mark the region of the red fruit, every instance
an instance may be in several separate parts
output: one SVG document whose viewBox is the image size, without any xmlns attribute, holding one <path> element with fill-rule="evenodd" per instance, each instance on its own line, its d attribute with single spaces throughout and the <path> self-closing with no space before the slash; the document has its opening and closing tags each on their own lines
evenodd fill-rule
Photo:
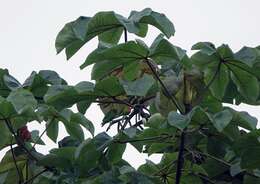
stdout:
<svg viewBox="0 0 260 184">
<path fill-rule="evenodd" d="M 31 139 L 31 133 L 28 131 L 27 126 L 24 126 L 19 129 L 19 134 L 20 138 L 24 141 L 27 141 Z"/>
</svg>

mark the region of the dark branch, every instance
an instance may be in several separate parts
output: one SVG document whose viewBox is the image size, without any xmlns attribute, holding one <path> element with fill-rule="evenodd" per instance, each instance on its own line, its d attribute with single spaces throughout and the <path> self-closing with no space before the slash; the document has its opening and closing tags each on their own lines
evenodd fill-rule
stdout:
<svg viewBox="0 0 260 184">
<path fill-rule="evenodd" d="M 18 167 L 16 157 L 14 153 L 13 146 L 12 148 L 12 143 L 11 141 L 10 147 L 12 155 L 13 160 L 17 173 L 19 177 L 19 184 L 23 182 L 23 176 Z"/>
<path fill-rule="evenodd" d="M 124 28 L 124 36 L 125 44 L 128 40 L 127 35 L 127 30 L 128 29 Z"/>
</svg>

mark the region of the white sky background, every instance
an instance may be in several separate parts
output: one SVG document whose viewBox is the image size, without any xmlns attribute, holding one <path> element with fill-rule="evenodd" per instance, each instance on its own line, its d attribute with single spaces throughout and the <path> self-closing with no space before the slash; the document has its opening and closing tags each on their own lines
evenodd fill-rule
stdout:
<svg viewBox="0 0 260 184">
<path fill-rule="evenodd" d="M 54 70 L 58 72 L 69 84 L 75 84 L 81 81 L 90 80 L 90 73 L 91 67 L 80 71 L 79 67 L 83 62 L 88 53 L 94 49 L 97 44 L 96 40 L 91 41 L 72 58 L 67 62 L 65 58 L 65 54 L 56 55 L 54 44 L 56 36 L 64 24 L 75 19 L 81 15 L 86 16 L 92 16 L 99 11 L 112 10 L 127 17 L 131 10 L 140 10 L 149 7 L 156 11 L 163 13 L 174 23 L 176 30 L 176 34 L 171 40 L 173 44 L 180 46 L 189 51 L 193 44 L 199 41 L 210 41 L 216 44 L 217 46 L 223 43 L 229 44 L 232 49 L 236 51 L 245 45 L 254 47 L 260 44 L 260 0 L 219 0 L 215 1 L 205 0 L 130 0 L 72 0 L 47 0 L 41 1 L 37 0 L 0 0 L 0 68 L 5 68 L 9 69 L 10 73 L 22 83 L 30 74 L 32 70 L 37 71 L 45 69 Z M 102 115 L 100 111 L 96 106 L 92 106 L 88 111 L 86 115 L 96 125 L 96 133 L 101 132 L 100 123 L 102 119 Z M 132 165 L 137 166 L 144 162 L 145 156 L 140 157 L 138 153 L 132 148 L 128 148 L 125 157 Z M 260 107 L 252 107 L 244 105 L 236 109 L 248 111 L 253 115 L 260 119 Z M 37 150 L 45 153 L 56 145 L 47 138 L 43 137 L 47 142 L 48 147 L 38 146 Z M 149 45 L 159 33 L 156 29 L 150 29 L 148 36 L 145 40 Z M 44 124 L 35 124 L 29 128 L 43 130 Z M 159 157 L 151 156 L 156 161 Z M 62 128 L 63 133 L 60 139 L 65 133 Z"/>
</svg>

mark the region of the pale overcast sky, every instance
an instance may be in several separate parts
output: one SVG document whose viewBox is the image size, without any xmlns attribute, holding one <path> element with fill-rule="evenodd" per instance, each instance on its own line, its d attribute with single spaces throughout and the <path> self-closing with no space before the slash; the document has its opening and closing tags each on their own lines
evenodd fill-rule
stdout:
<svg viewBox="0 0 260 184">
<path fill-rule="evenodd" d="M 56 71 L 71 84 L 90 79 L 90 68 L 80 71 L 79 66 L 84 60 L 88 53 L 96 47 L 96 40 L 91 41 L 76 55 L 70 61 L 66 61 L 64 54 L 56 55 L 54 44 L 55 38 L 57 34 L 64 24 L 75 19 L 80 15 L 87 16 L 92 16 L 99 11 L 112 10 L 127 17 L 131 10 L 140 10 L 149 7 L 156 11 L 163 13 L 174 23 L 176 30 L 176 35 L 170 40 L 175 44 L 189 51 L 192 45 L 199 41 L 210 41 L 218 45 L 222 43 L 229 44 L 232 49 L 237 50 L 245 45 L 254 47 L 260 44 L 260 12 L 259 10 L 260 4 L 259 0 L 176 0 L 98 0 L 27 0 L 0 0 L 0 46 L 1 50 L 0 67 L 9 69 L 10 73 L 22 82 L 34 70 L 50 69 Z M 103 116 L 97 108 L 93 105 L 87 113 L 87 117 L 95 123 L 98 132 L 102 131 L 99 125 Z M 144 162 L 144 157 L 137 161 L 136 156 L 138 155 L 134 149 L 128 148 L 125 158 L 131 163 L 137 166 Z M 260 107 L 241 106 L 237 109 L 248 111 L 260 119 Z M 156 29 L 151 29 L 146 40 L 149 44 L 159 33 Z M 45 137 L 50 146 L 46 149 L 46 147 L 38 147 L 38 150 L 46 153 L 49 148 L 56 146 Z M 42 126 L 36 124 L 30 129 L 37 128 L 42 130 Z M 153 159 L 158 161 L 158 157 L 154 156 Z"/>
</svg>

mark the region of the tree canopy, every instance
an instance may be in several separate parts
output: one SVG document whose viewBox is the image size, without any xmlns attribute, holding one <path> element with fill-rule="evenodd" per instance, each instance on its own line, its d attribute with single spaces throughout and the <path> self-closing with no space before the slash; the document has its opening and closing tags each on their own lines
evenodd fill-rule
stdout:
<svg viewBox="0 0 260 184">
<path fill-rule="evenodd" d="M 164 15 L 147 8 L 141 11 L 132 11 L 128 18 L 111 11 L 99 12 L 92 17 L 81 17 L 66 24 L 58 34 L 55 43 L 57 53 L 65 51 L 68 60 L 93 38 L 98 38 L 97 48 L 87 55 L 80 68 L 92 67 L 91 79 L 96 82 L 82 81 L 75 85 L 70 85 L 54 71 L 49 70 L 35 71 L 22 83 L 13 77 L 7 69 L 0 69 L 0 149 L 8 149 L 0 164 L 0 183 L 7 184 L 50 184 L 166 184 L 170 183 L 181 184 L 255 184 L 260 183 L 260 131 L 257 127 L 257 119 L 246 112 L 233 110 L 228 104 L 238 105 L 242 103 L 256 106 L 260 104 L 260 47 L 243 47 L 237 52 L 233 52 L 227 44 L 216 46 L 210 42 L 200 42 L 193 45 L 194 54 L 189 56 L 184 49 L 172 44 L 168 39 L 175 34 L 174 24 Z M 162 154 L 161 160 L 158 164 L 148 160 L 138 168 L 133 168 L 123 157 L 127 144 L 131 144 L 142 154 Z M 104 114 L 103 122 L 92 122 L 84 115 L 91 104 L 98 104 Z M 35 145 L 46 145 L 41 138 L 45 134 L 59 146 L 51 150 L 47 155 L 37 152 Z M 151 45 L 147 45 L 141 39 L 147 35 L 149 25 L 157 28 L 160 32 Z M 46 128 L 40 135 L 39 130 L 28 131 L 27 125 L 35 121 L 45 124 Z M 60 122 L 65 126 L 68 136 L 57 142 Z M 95 125 L 99 123 L 105 127 L 104 132 L 95 132 Z M 117 128 L 117 134 L 112 136 L 108 133 L 111 127 Z M 135 34 L 136 40 L 128 40 L 128 34 Z M 90 132 L 90 137 L 84 136 L 84 129 Z"/>
</svg>

